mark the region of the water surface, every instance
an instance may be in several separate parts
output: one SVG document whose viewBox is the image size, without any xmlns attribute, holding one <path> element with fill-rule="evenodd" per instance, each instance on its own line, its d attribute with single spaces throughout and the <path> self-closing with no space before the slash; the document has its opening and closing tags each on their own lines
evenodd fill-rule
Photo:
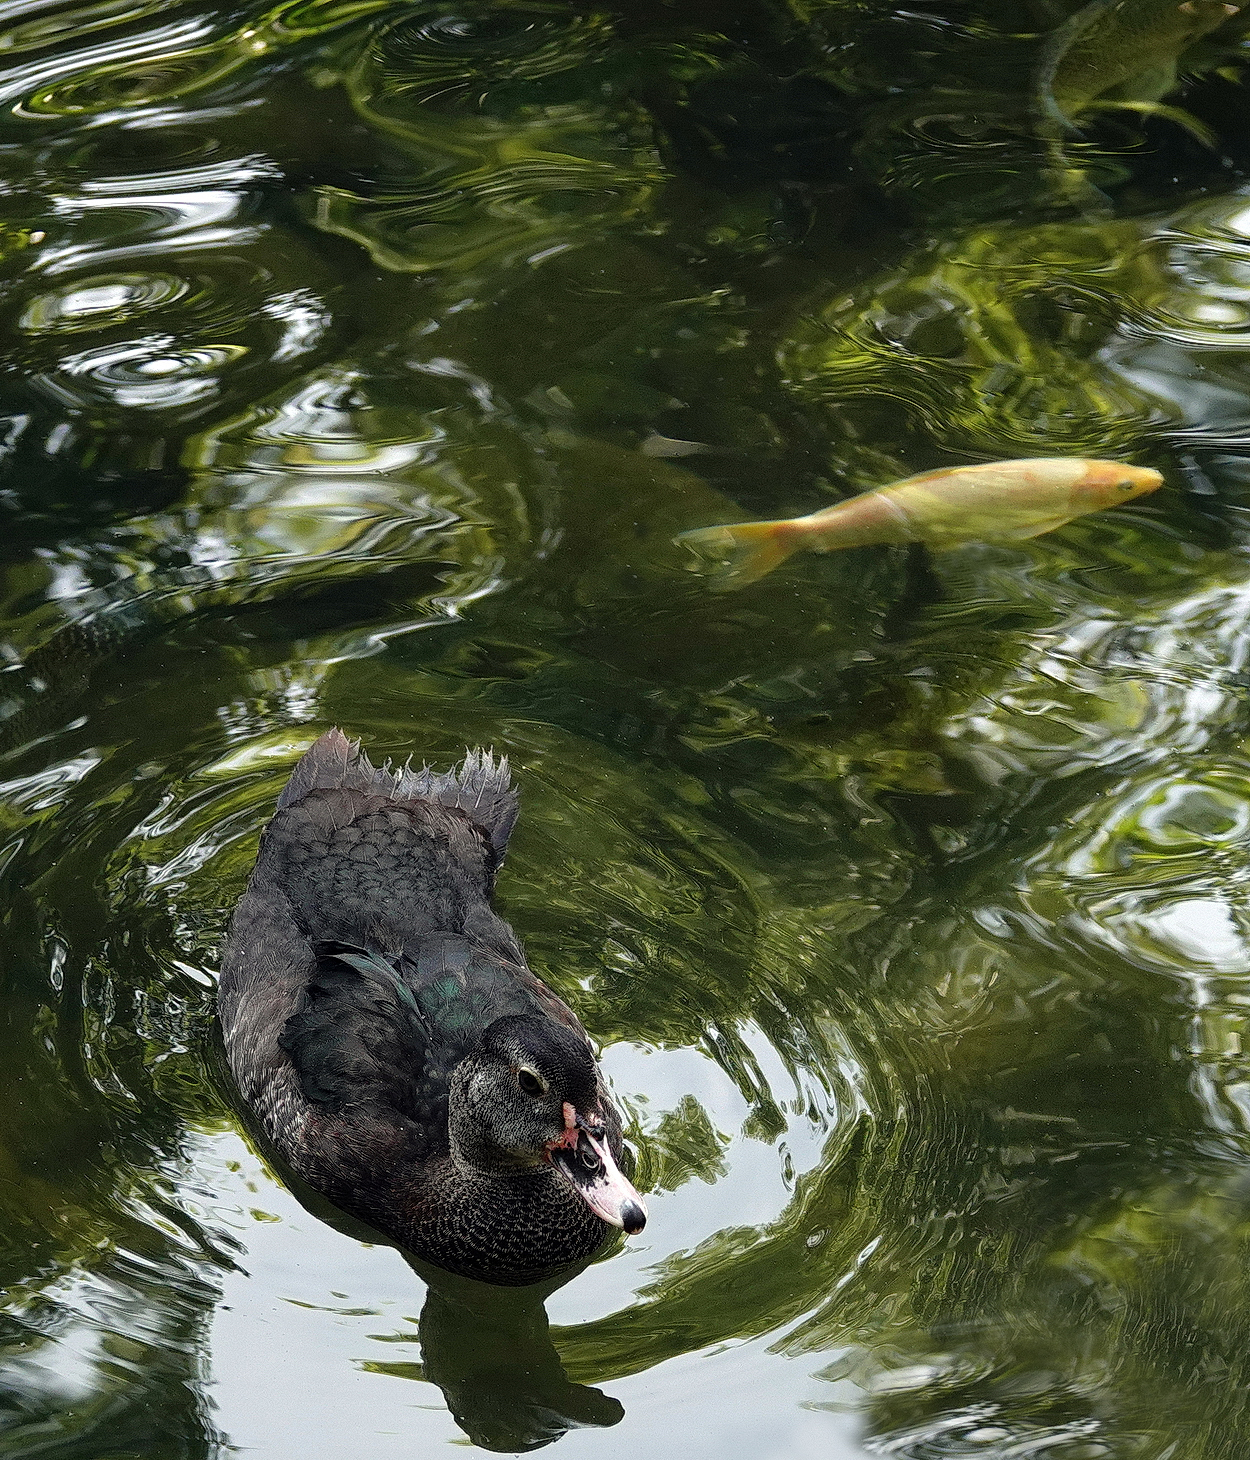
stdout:
<svg viewBox="0 0 1250 1460">
<path fill-rule="evenodd" d="M 62 1459 L 437 1455 L 447 1444 L 578 1457 L 1237 1460 L 1249 1443 L 1250 1071 L 1250 711 L 1250 142 L 1236 23 L 1170 103 L 1189 117 L 1109 110 L 1057 140 L 1030 100 L 1043 36 L 1074 4 L 713 1 L 707 5 L 289 0 L 281 5 L 7 0 L 0 8 L 0 296 L 5 374 L 0 434 L 3 957 L 0 1165 L 0 1455 Z M 278 791 L 298 755 L 333 723 L 386 754 L 448 765 L 474 743 L 511 755 L 524 805 L 497 899 L 541 972 L 584 1018 L 627 1116 L 652 1217 L 645 1231 L 551 1293 L 501 1293 L 439 1279 L 273 1170 L 233 1104 L 212 1021 L 218 943 Z M 1029 543 L 921 558 L 888 548 L 797 559 L 739 594 L 712 594 L 670 540 L 685 527 L 813 510 L 847 493 L 943 463 L 1053 453 L 1114 454 L 1165 472 L 1163 492 Z"/>
</svg>

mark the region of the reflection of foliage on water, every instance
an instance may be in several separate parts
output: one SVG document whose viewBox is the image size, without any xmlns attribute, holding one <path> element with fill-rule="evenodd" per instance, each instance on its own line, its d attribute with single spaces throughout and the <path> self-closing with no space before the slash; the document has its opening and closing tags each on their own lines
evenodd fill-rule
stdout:
<svg viewBox="0 0 1250 1460">
<path fill-rule="evenodd" d="M 902 406 L 911 429 L 958 458 L 1069 454 L 1128 456 L 1159 436 L 1187 427 L 1192 441 L 1215 443 L 1244 429 L 1245 405 L 1239 382 L 1250 337 L 1246 329 L 1250 255 L 1246 196 L 1238 192 L 1153 222 L 988 226 L 919 252 L 888 276 L 839 296 L 805 315 L 781 348 L 781 362 L 792 393 L 826 412 L 834 465 L 858 485 L 871 485 L 885 473 L 866 456 L 862 443 L 880 440 Z"/>
<path fill-rule="evenodd" d="M 176 1446 L 179 1453 L 202 1454 L 216 1436 L 197 1383 L 207 1323 L 238 1244 L 215 1226 L 205 1201 L 188 1203 L 179 1188 L 188 1171 L 188 1129 L 219 1113 L 194 1053 L 210 1027 L 208 991 L 177 971 L 153 967 L 149 950 L 169 944 L 169 925 L 110 927 L 111 949 L 99 957 L 106 909 L 79 884 L 73 837 L 51 816 L 93 767 L 90 761 L 4 785 L 9 858 L 24 843 L 22 890 L 9 887 L 9 949 L 5 978 L 4 1066 L 16 1076 L 7 1100 L 0 1180 L 1 1262 L 7 1299 L 0 1339 L 5 1353 L 0 1447 L 7 1454 L 81 1454 L 119 1447 Z M 79 828 L 100 816 L 85 807 Z M 73 912 L 60 916 L 68 888 Z"/>
<path fill-rule="evenodd" d="M 865 435 L 885 409 L 903 404 L 926 433 L 959 455 L 1026 456 L 1050 454 L 1117 455 L 1139 439 L 1151 415 L 1149 399 L 1109 374 L 1100 358 L 1122 314 L 1121 298 L 1141 293 L 1143 265 L 1132 251 L 1139 232 L 1133 224 L 1117 223 L 1086 228 L 1059 224 L 1030 228 L 988 228 L 920 256 L 874 288 L 869 299 L 856 292 L 832 303 L 803 337 L 787 344 L 786 369 L 797 392 L 823 402 L 863 401 L 855 435 Z"/>
<path fill-rule="evenodd" d="M 403 17 L 377 34 L 347 79 L 354 105 L 370 125 L 399 143 L 419 171 L 420 187 L 410 191 L 397 183 L 368 200 L 341 189 L 322 190 L 317 203 L 319 225 L 360 241 L 386 267 L 400 269 L 472 268 L 489 259 L 496 264 L 568 246 L 568 238 L 589 230 L 592 236 L 642 208 L 661 173 L 644 117 L 625 95 L 613 106 L 618 56 L 607 16 L 578 15 L 553 5 L 511 6 L 451 16 L 431 11 Z"/>
</svg>

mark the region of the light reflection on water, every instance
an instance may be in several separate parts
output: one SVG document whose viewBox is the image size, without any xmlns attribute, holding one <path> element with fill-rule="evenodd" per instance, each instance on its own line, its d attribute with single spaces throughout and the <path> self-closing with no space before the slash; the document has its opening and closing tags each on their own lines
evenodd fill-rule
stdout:
<svg viewBox="0 0 1250 1460">
<path fill-rule="evenodd" d="M 960 9 L 726 4 L 694 17 L 632 4 L 610 14 L 528 2 L 437 10 L 376 0 L 300 0 L 214 12 L 188 4 L 11 6 L 0 52 L 0 291 L 9 375 L 0 433 L 4 640 L 0 854 L 8 913 L 0 1065 L 8 1074 L 0 1159 L 4 1455 L 261 1454 L 406 1454 L 452 1443 L 604 1456 L 649 1449 L 711 1456 L 1234 1460 L 1245 1448 L 1248 872 L 1246 354 L 1250 346 L 1250 150 L 1234 82 L 1213 72 L 1184 98 L 1224 148 L 1210 156 L 1163 120 L 1112 115 L 1054 156 L 1024 105 L 1038 38 L 999 0 Z M 449 763 L 472 743 L 509 751 L 525 808 L 499 893 L 534 962 L 600 1040 L 654 1214 L 646 1232 L 549 1294 L 484 1293 L 422 1271 L 273 1172 L 249 1144 L 216 1053 L 211 993 L 221 932 L 289 766 L 333 722 L 385 754 Z M 836 494 L 958 458 L 1108 451 L 1165 470 L 1161 494 L 1014 548 L 974 545 L 926 564 L 885 549 L 797 560 L 739 594 L 710 595 L 670 539 L 697 524 L 810 510 Z M 1244 41 L 1230 30 L 1209 55 L 1235 75 Z"/>
</svg>

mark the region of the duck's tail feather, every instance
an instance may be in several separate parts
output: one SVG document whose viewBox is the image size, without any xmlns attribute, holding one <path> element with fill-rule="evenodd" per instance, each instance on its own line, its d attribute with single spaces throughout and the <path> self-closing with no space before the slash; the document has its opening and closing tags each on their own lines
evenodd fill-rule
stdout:
<svg viewBox="0 0 1250 1460">
<path fill-rule="evenodd" d="M 679 534 L 675 540 L 692 551 L 718 587 L 740 586 L 765 576 L 789 557 L 795 549 L 793 543 L 782 530 L 788 523 L 776 521 L 762 521 L 694 529 Z"/>
<path fill-rule="evenodd" d="M 467 753 L 463 763 L 449 772 L 435 772 L 425 765 L 418 773 L 407 768 L 399 774 L 399 783 L 396 795 L 405 799 L 428 799 L 463 810 L 475 823 L 487 831 L 497 856 L 502 858 L 519 812 L 518 792 L 511 786 L 507 756 L 494 757 L 493 751 L 478 748 Z"/>
<path fill-rule="evenodd" d="M 361 749 L 358 742 L 350 741 L 337 727 L 324 733 L 305 753 L 297 764 L 277 803 L 279 809 L 296 804 L 315 789 L 348 789 L 375 792 L 377 772 Z"/>
<path fill-rule="evenodd" d="M 448 772 L 435 772 L 425 765 L 416 771 L 409 765 L 394 771 L 388 764 L 375 768 L 362 748 L 336 728 L 324 733 L 300 760 L 277 802 L 280 809 L 297 803 L 315 789 L 350 789 L 400 800 L 425 800 L 460 809 L 488 835 L 497 858 L 501 861 L 518 814 L 518 794 L 511 785 L 507 757 L 478 749 L 469 751 L 460 766 Z"/>
</svg>

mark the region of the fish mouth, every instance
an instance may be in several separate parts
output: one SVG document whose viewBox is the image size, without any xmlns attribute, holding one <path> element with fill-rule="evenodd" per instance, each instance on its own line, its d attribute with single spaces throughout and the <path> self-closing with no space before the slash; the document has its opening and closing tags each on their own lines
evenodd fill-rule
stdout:
<svg viewBox="0 0 1250 1460">
<path fill-rule="evenodd" d="M 578 1118 L 575 1141 L 564 1138 L 548 1146 L 547 1159 L 601 1220 L 632 1235 L 642 1230 L 647 1220 L 647 1209 L 642 1197 L 624 1175 L 614 1159 L 604 1132 L 590 1127 Z"/>
<path fill-rule="evenodd" d="M 1115 477 L 1109 505 L 1114 505 L 1118 502 L 1125 502 L 1158 490 L 1164 483 L 1163 474 L 1156 469 L 1123 466 L 1110 474 Z"/>
</svg>

